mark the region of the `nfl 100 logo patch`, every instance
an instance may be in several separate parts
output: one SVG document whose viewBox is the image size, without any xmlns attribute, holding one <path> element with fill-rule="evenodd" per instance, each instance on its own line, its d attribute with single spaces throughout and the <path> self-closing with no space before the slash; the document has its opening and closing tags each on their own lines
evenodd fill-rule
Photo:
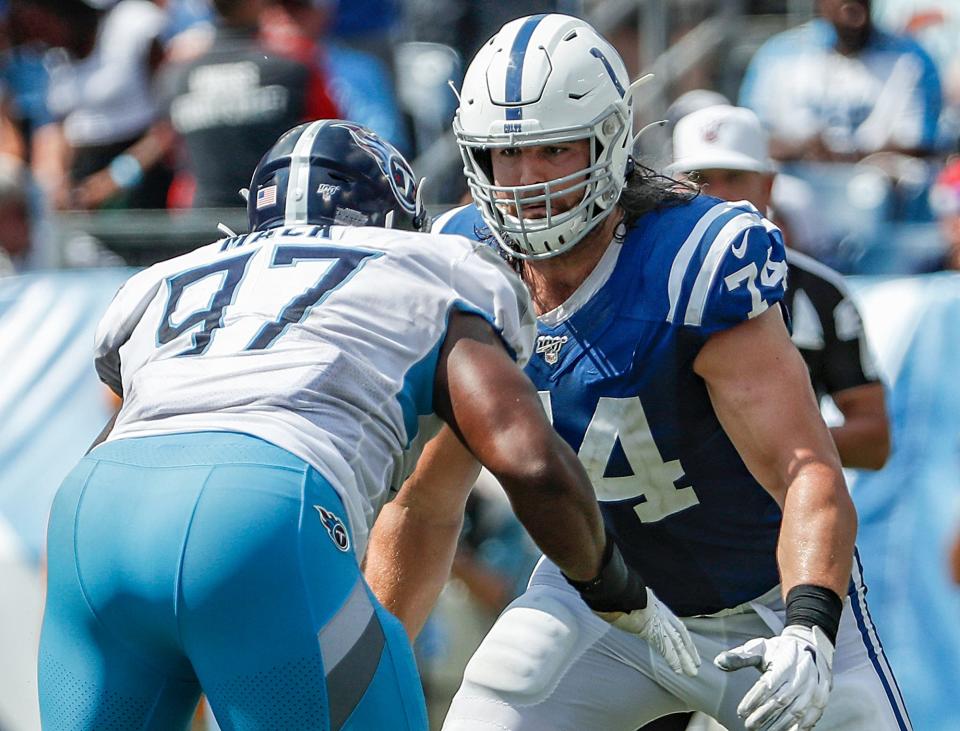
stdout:
<svg viewBox="0 0 960 731">
<path fill-rule="evenodd" d="M 545 362 L 549 365 L 555 365 L 558 361 L 561 348 L 568 340 L 568 336 L 552 336 L 542 335 L 537 338 L 535 353 L 543 355 Z"/>
</svg>

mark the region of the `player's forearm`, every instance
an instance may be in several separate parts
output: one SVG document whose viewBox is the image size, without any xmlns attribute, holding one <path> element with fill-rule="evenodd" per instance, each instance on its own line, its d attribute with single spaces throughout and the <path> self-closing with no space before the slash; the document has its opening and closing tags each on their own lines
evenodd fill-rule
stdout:
<svg viewBox="0 0 960 731">
<path fill-rule="evenodd" d="M 125 151 L 125 152 L 135 158 L 143 170 L 150 170 L 169 151 L 175 140 L 175 133 L 169 122 L 160 121 L 153 124 L 140 139 Z"/>
<path fill-rule="evenodd" d="M 572 451 L 557 439 L 557 451 L 551 453 L 550 469 L 535 475 L 527 474 L 518 478 L 501 474 L 498 478 L 508 495 L 515 513 L 539 548 L 571 579 L 587 582 L 599 573 L 606 541 L 602 518 L 588 479 Z"/>
<path fill-rule="evenodd" d="M 843 425 L 831 427 L 831 433 L 841 458 L 842 464 L 846 467 L 875 470 L 882 469 L 890 453 L 890 437 L 887 421 L 885 415 L 864 415 L 847 419 Z"/>
<path fill-rule="evenodd" d="M 795 473 L 787 490 L 777 554 L 784 596 L 794 586 L 801 584 L 813 584 L 831 589 L 842 598 L 846 593 L 850 577 L 857 524 L 856 512 L 848 493 L 841 472 L 832 464 L 811 457 Z"/>
<path fill-rule="evenodd" d="M 885 463 L 890 451 L 890 433 L 883 386 L 878 381 L 846 389 L 830 394 L 845 419 L 842 425 L 830 430 L 844 466 L 879 470 Z"/>
<path fill-rule="evenodd" d="M 403 505 L 392 502 L 385 506 L 372 529 L 367 551 L 364 570 L 365 578 L 384 607 L 400 620 L 412 642 L 420 632 L 435 604 L 450 573 L 462 525 L 462 516 L 444 521 L 425 520 L 423 516 Z"/>
</svg>

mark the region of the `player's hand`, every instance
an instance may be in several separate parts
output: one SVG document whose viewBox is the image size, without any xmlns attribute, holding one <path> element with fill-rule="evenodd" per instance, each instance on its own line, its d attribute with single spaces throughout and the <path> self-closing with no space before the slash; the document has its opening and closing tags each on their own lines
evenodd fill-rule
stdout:
<svg viewBox="0 0 960 731">
<path fill-rule="evenodd" d="M 668 607 L 661 602 L 633 568 L 627 565 L 613 538 L 608 535 L 600 572 L 594 579 L 584 582 L 565 578 L 580 594 L 586 604 L 599 616 L 620 629 L 640 636 L 662 655 L 670 667 L 677 673 L 696 676 L 701 661 L 698 652 L 686 628 Z"/>
<path fill-rule="evenodd" d="M 646 607 L 628 612 L 596 612 L 599 616 L 620 629 L 637 635 L 645 639 L 655 650 L 661 654 L 674 672 L 692 677 L 697 675 L 701 659 L 686 627 L 676 615 L 658 599 L 651 589 L 647 586 L 647 603 Z"/>
<path fill-rule="evenodd" d="M 746 694 L 736 709 L 749 731 L 806 731 L 813 728 L 823 713 L 832 684 L 832 668 L 834 647 L 822 630 L 798 625 L 790 625 L 778 636 L 768 639 L 758 638 L 720 654 L 714 660 L 715 665 L 724 671 L 735 671 L 745 667 L 756 667 L 761 673 L 760 678 Z"/>
</svg>

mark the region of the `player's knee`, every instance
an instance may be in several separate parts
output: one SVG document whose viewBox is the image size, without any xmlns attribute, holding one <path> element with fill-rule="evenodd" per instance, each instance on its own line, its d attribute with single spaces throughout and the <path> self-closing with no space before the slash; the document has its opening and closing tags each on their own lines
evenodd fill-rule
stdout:
<svg viewBox="0 0 960 731">
<path fill-rule="evenodd" d="M 467 665 L 463 680 L 497 693 L 518 697 L 530 703 L 538 696 L 545 696 L 556 686 L 569 664 L 578 642 L 580 630 L 575 614 L 558 598 L 550 595 L 549 591 L 533 591 L 514 602 L 498 620 Z"/>
</svg>

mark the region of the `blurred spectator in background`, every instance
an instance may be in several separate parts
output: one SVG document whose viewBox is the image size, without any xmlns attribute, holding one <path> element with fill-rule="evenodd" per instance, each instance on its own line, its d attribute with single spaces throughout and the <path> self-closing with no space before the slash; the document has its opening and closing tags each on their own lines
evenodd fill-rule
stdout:
<svg viewBox="0 0 960 731">
<path fill-rule="evenodd" d="M 930 205 L 937 217 L 944 248 L 943 253 L 934 260 L 921 267 L 921 271 L 960 270 L 960 157 L 952 157 L 937 178 L 930 192 Z"/>
<path fill-rule="evenodd" d="M 818 0 L 821 17 L 772 38 L 763 45 L 751 61 L 741 87 L 740 104 L 754 110 L 771 132 L 771 155 L 780 160 L 802 159 L 855 161 L 877 151 L 891 151 L 924 156 L 934 149 L 942 99 L 939 75 L 929 55 L 913 40 L 879 30 L 870 20 L 870 0 Z"/>
<path fill-rule="evenodd" d="M 953 0 L 872 0 L 871 16 L 878 26 L 893 33 L 902 33 L 913 38 L 929 52 L 937 66 L 942 81 L 944 93 L 944 108 L 941 114 L 939 130 L 939 144 L 942 149 L 956 149 L 960 138 L 960 4 Z"/>
<path fill-rule="evenodd" d="M 844 416 L 844 423 L 830 429 L 844 467 L 880 470 L 889 455 L 890 439 L 883 387 L 877 376 L 859 314 L 849 295 L 841 274 L 787 247 L 788 285 L 784 303 L 793 320 L 791 336 L 806 361 L 818 399 L 828 394 Z M 729 201 L 747 201 L 776 222 L 776 211 L 770 211 L 771 193 L 776 175 L 774 164 L 769 154 L 767 136 L 757 116 L 751 110 L 724 105 L 702 109 L 679 120 L 674 130 L 674 163 L 667 172 L 681 174 L 701 187 L 704 193 Z"/>
<path fill-rule="evenodd" d="M 405 14 L 409 32 L 414 40 L 446 44 L 454 48 L 464 60 L 472 58 L 476 51 L 507 22 L 517 17 L 542 13 L 559 12 L 575 15 L 581 15 L 576 10 L 579 3 L 568 0 L 488 0 L 484 2 L 464 2 L 460 0 L 406 0 Z"/>
<path fill-rule="evenodd" d="M 34 166 L 55 207 L 97 208 L 107 204 L 135 208 L 164 207 L 171 174 L 169 169 L 159 163 L 165 151 L 141 140 L 156 118 L 157 110 L 151 90 L 152 76 L 163 58 L 159 38 L 167 19 L 162 9 L 149 0 L 17 0 L 23 3 L 28 23 L 37 37 L 56 51 L 48 55 L 50 73 L 47 103 L 56 125 L 45 142 L 46 148 Z"/>
<path fill-rule="evenodd" d="M 327 35 L 337 6 L 335 0 L 275 0 L 261 15 L 261 30 L 268 46 L 288 55 L 315 69 L 316 74 L 326 79 L 326 86 L 341 116 L 371 129 L 406 154 L 411 152 L 405 121 L 398 107 L 390 68 L 374 55 L 353 48 Z"/>
<path fill-rule="evenodd" d="M 10 254 L 10 249 L 18 249 L 22 248 L 24 241 L 19 238 L 15 238 L 11 246 L 0 237 L 0 278 L 11 275 L 17 272 Z M 2 183 L 0 183 L 0 195 L 2 195 Z M 0 218 L 0 226 L 5 219 Z M 2 204 L 0 204 L 0 211 L 2 211 Z"/>
<path fill-rule="evenodd" d="M 31 204 L 28 196 L 29 182 L 25 168 L 21 161 L 4 155 L 0 157 L 0 253 L 6 256 L 13 269 L 19 272 L 25 268 L 32 248 Z"/>
<path fill-rule="evenodd" d="M 168 43 L 182 33 L 196 29 L 200 29 L 212 32 L 214 16 L 208 0 L 165 0 L 168 21 L 162 36 L 164 43 Z"/>
<path fill-rule="evenodd" d="M 168 21 L 162 36 L 166 54 L 165 63 L 177 63 L 192 60 L 201 53 L 209 48 L 215 31 L 215 15 L 208 0 L 166 0 Z"/>
<path fill-rule="evenodd" d="M 0 145 L 5 153 L 29 160 L 33 157 L 32 146 L 42 136 L 35 133 L 53 120 L 46 105 L 48 75 L 43 63 L 44 46 L 38 41 L 37 34 L 28 32 L 30 14 L 21 0 L 14 0 L 0 8 L 0 84 L 2 88 L 2 104 L 3 126 L 0 136 Z"/>
<path fill-rule="evenodd" d="M 0 101 L 0 154 L 8 155 L 25 160 L 27 156 L 26 144 L 16 118 L 16 107 L 12 92 L 8 87 L 7 73 L 10 37 L 9 28 L 9 4 L 4 0 L 0 0 L 0 55 Z"/>
<path fill-rule="evenodd" d="M 286 130 L 306 120 L 338 117 L 338 109 L 330 98 L 325 81 L 316 68 L 268 48 L 258 35 L 261 15 L 269 0 L 213 0 L 213 6 L 218 15 L 216 30 L 210 47 L 194 60 L 165 69 L 160 81 L 162 103 L 172 127 L 183 140 L 185 177 L 178 180 L 172 202 L 179 207 L 229 207 L 243 204 L 238 191 L 246 187 L 259 160 L 264 140 L 276 139 Z"/>
<path fill-rule="evenodd" d="M 20 274 L 33 271 L 52 268 L 57 263 L 58 255 L 53 244 L 49 213 L 42 193 L 31 177 L 29 169 L 22 159 L 0 153 L 0 253 L 13 273 Z"/>
<path fill-rule="evenodd" d="M 393 72 L 393 50 L 399 35 L 405 0 L 325 0 L 324 4 L 329 6 L 335 18 L 331 31 L 332 37 L 339 40 L 355 49 L 377 57 Z M 452 31 L 448 26 L 446 31 L 449 36 Z M 488 0 L 483 3 L 467 3 L 471 4 L 487 4 Z"/>
<path fill-rule="evenodd" d="M 4 85 L 0 81 L 0 154 L 8 155 L 25 161 L 27 157 L 26 143 L 15 118 L 15 112 L 12 99 Z"/>
</svg>

